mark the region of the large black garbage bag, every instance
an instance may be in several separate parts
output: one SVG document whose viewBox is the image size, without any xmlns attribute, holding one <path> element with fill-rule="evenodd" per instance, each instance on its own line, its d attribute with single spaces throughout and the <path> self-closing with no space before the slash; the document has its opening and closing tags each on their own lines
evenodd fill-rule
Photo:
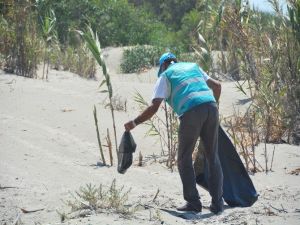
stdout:
<svg viewBox="0 0 300 225">
<path fill-rule="evenodd" d="M 252 182 L 234 146 L 229 138 L 220 125 L 219 127 L 218 151 L 223 173 L 223 197 L 225 201 L 229 206 L 234 207 L 248 207 L 254 204 L 258 198 L 258 195 Z M 200 185 L 206 189 L 208 189 L 208 166 L 203 154 L 200 150 L 197 160 L 196 159 L 194 165 L 196 176 L 196 182 Z M 203 144 L 200 148 L 204 148 Z"/>
<path fill-rule="evenodd" d="M 129 131 L 125 131 L 122 136 L 121 142 L 119 146 L 118 155 L 118 171 L 119 173 L 124 174 L 128 168 L 132 165 L 133 157 L 133 153 L 135 152 L 136 148 L 136 144 L 130 132 Z"/>
</svg>

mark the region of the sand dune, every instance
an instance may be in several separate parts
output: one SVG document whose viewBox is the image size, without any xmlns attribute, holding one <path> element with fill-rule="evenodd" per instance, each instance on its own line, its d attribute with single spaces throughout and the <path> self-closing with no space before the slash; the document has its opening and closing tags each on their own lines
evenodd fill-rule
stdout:
<svg viewBox="0 0 300 225">
<path fill-rule="evenodd" d="M 106 137 L 106 129 L 109 128 L 112 138 L 112 126 L 109 108 L 104 107 L 107 100 L 105 94 L 99 93 L 98 87 L 101 74 L 94 80 L 85 80 L 71 73 L 50 70 L 49 81 L 29 79 L 13 75 L 8 75 L 0 70 L 0 224 L 12 224 L 19 213 L 23 224 L 60 224 L 60 218 L 57 210 L 61 212 L 69 210 L 62 201 L 71 197 L 69 193 L 88 183 L 110 185 L 114 178 L 118 185 L 131 190 L 129 194 L 129 204 L 139 203 L 151 206 L 149 209 L 141 208 L 128 219 L 109 211 L 83 218 L 68 220 L 64 223 L 72 224 L 194 224 L 300 224 L 300 179 L 298 175 L 291 175 L 290 172 L 300 167 L 300 158 L 299 146 L 282 145 L 266 145 L 271 153 L 275 146 L 275 155 L 273 169 L 269 174 L 259 173 L 251 176 L 260 196 L 255 205 L 249 208 L 227 208 L 221 216 L 214 216 L 206 209 L 200 214 L 176 214 L 175 207 L 183 203 L 181 185 L 178 173 L 169 171 L 161 164 L 154 161 L 151 155 L 160 155 L 161 149 L 155 137 L 145 137 L 147 125 L 139 125 L 132 133 L 138 146 L 134 159 L 138 159 L 138 151 L 142 152 L 146 161 L 143 167 L 133 166 L 123 175 L 118 174 L 115 165 L 111 167 L 100 167 L 96 165 L 100 158 L 92 112 L 93 106 L 97 106 L 101 138 Z M 139 106 L 133 101 L 134 92 L 138 91 L 149 101 L 156 76 L 156 68 L 141 74 L 120 74 L 114 60 L 118 59 L 119 50 L 111 48 L 104 52 L 110 69 L 113 87 L 116 94 L 127 100 L 127 112 L 121 111 L 116 112 L 117 134 L 119 139 L 124 131 L 123 124 L 137 115 Z M 246 105 L 240 104 L 248 98 L 235 90 L 235 83 L 224 81 L 220 107 L 220 113 L 224 116 L 232 115 L 234 105 L 238 110 L 244 110 Z M 208 206 L 210 202 L 209 194 L 199 186 L 199 190 L 204 205 Z M 263 145 L 259 145 L 257 149 L 260 161 L 263 165 Z M 20 208 L 31 210 L 42 209 L 44 210 L 26 214 L 21 212 Z M 152 200 L 158 188 L 160 191 L 154 204 Z M 108 152 L 105 148 L 105 155 L 108 161 Z"/>
</svg>

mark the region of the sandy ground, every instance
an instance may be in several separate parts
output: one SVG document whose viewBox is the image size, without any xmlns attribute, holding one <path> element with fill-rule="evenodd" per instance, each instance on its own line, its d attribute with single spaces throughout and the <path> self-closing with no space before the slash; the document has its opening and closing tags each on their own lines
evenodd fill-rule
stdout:
<svg viewBox="0 0 300 225">
<path fill-rule="evenodd" d="M 123 175 L 117 173 L 116 166 L 108 167 L 100 167 L 96 165 L 100 158 L 93 117 L 93 106 L 97 105 L 100 133 L 103 142 L 108 127 L 112 138 L 112 124 L 109 109 L 104 107 L 107 101 L 106 95 L 99 92 L 100 74 L 97 80 L 85 80 L 71 73 L 50 70 L 49 81 L 37 79 L 28 79 L 0 72 L 0 213 L 0 225 L 12 224 L 18 215 L 22 224 L 60 224 L 60 217 L 57 212 L 67 212 L 71 210 L 62 202 L 71 198 L 70 193 L 89 183 L 97 185 L 101 184 L 109 186 L 115 178 L 118 187 L 124 186 L 125 190 L 131 189 L 128 204 L 140 204 L 151 206 L 147 209 L 141 207 L 129 218 L 108 211 L 87 217 L 68 220 L 64 224 L 126 224 L 130 225 L 141 224 L 294 224 L 300 224 L 300 179 L 298 175 L 291 175 L 290 172 L 300 167 L 300 146 L 280 145 L 266 145 L 270 155 L 275 147 L 273 168 L 274 172 L 250 175 L 260 196 L 258 201 L 251 208 L 227 208 L 222 215 L 214 216 L 205 208 L 201 214 L 181 214 L 175 211 L 175 207 L 183 203 L 181 183 L 177 172 L 170 172 L 164 165 L 153 161 L 153 154 L 159 158 L 161 151 L 157 138 L 144 136 L 148 128 L 145 124 L 138 126 L 132 133 L 138 146 L 137 151 L 134 155 L 134 165 Z M 119 74 L 118 63 L 121 57 L 120 49 L 111 48 L 104 51 L 104 56 L 110 69 L 115 94 L 123 101 L 127 100 L 127 112 L 121 111 L 116 112 L 117 134 L 119 141 L 123 131 L 123 124 L 137 115 L 139 107 L 132 99 L 137 90 L 149 101 L 151 97 L 153 84 L 155 80 L 156 69 L 140 74 Z M 231 116 L 234 107 L 240 110 L 246 108 L 241 103 L 246 102 L 247 98 L 236 91 L 234 83 L 224 81 L 220 109 L 222 116 Z M 210 198 L 207 192 L 199 187 L 203 206 L 209 206 Z M 264 165 L 263 154 L 264 145 L 259 145 L 257 149 L 260 164 Z M 141 168 L 136 165 L 139 150 L 143 153 L 145 161 Z M 28 210 L 42 210 L 30 213 L 23 213 L 20 208 Z M 154 203 L 152 201 L 158 189 L 160 191 Z M 108 153 L 105 147 L 105 154 L 108 162 Z"/>
</svg>

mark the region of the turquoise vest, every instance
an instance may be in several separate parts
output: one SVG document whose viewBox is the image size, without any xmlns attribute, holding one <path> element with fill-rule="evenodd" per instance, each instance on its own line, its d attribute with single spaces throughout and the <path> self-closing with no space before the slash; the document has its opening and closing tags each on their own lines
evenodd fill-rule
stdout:
<svg viewBox="0 0 300 225">
<path fill-rule="evenodd" d="M 200 69 L 198 65 L 194 63 L 190 63 L 180 62 L 181 63 L 176 63 L 169 66 L 168 69 L 161 74 L 162 76 L 166 76 L 170 84 L 171 88 L 171 92 L 169 98 L 166 100 L 176 113 L 180 116 L 187 111 L 197 105 L 209 102 L 216 102 L 211 89 L 207 86 L 206 82 L 203 77 L 203 73 Z"/>
</svg>

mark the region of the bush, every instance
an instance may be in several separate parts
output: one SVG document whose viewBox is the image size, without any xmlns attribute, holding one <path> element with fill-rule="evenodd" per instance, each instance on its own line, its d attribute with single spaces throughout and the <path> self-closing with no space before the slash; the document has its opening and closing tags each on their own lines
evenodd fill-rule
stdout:
<svg viewBox="0 0 300 225">
<path fill-rule="evenodd" d="M 124 73 L 128 73 L 141 72 L 145 70 L 149 69 L 159 64 L 159 59 L 162 54 L 167 51 L 174 53 L 179 61 L 192 62 L 198 63 L 200 66 L 201 58 L 197 54 L 193 53 L 187 53 L 183 51 L 181 47 L 175 48 L 176 47 L 171 48 L 167 48 L 152 46 L 135 46 L 135 47 L 124 50 L 122 63 L 121 64 L 121 71 Z"/>
<path fill-rule="evenodd" d="M 160 56 L 163 50 L 158 47 L 148 46 L 136 46 L 131 48 L 124 50 L 122 63 L 121 64 L 121 71 L 124 73 L 129 73 L 140 72 L 150 68 L 157 65 Z"/>
<path fill-rule="evenodd" d="M 76 38 L 70 30 L 83 30 L 88 23 L 99 35 L 100 42 L 102 47 L 113 46 L 124 46 L 149 43 L 154 29 L 158 22 L 155 16 L 148 11 L 141 8 L 137 9 L 126 0 L 105 0 L 93 1 L 71 0 L 52 1 L 48 0 L 37 1 L 37 7 L 40 15 L 43 19 L 47 13 L 49 8 L 54 11 L 57 19 L 55 28 L 57 33 L 58 39 L 61 44 L 67 44 L 72 46 L 76 45 L 78 40 Z"/>
</svg>

